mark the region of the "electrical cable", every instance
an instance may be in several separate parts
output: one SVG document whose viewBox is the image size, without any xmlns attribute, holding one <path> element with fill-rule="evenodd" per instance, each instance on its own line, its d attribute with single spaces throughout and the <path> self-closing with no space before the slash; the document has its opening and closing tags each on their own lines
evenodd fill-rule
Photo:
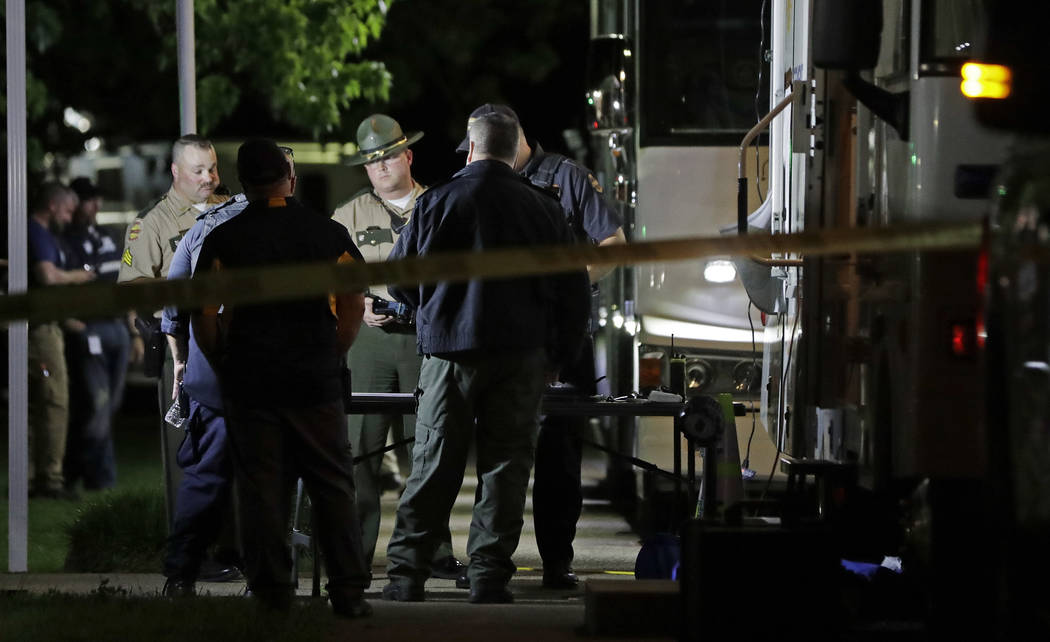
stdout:
<svg viewBox="0 0 1050 642">
<path fill-rule="evenodd" d="M 752 425 L 747 444 L 744 458 L 741 463 L 743 470 L 749 470 L 749 459 L 752 440 L 756 431 L 757 421 L 753 397 L 750 401 L 752 420 Z M 754 336 L 754 327 L 751 315 L 751 310 L 754 304 L 749 300 L 747 314 L 751 331 L 752 355 L 752 367 L 751 374 L 753 375 L 757 367 L 757 348 Z"/>
<path fill-rule="evenodd" d="M 759 502 L 764 501 L 771 485 L 776 469 L 780 454 L 783 450 L 783 441 L 785 437 L 786 425 L 778 432 L 777 449 L 769 475 Z M 785 373 L 790 373 L 790 365 L 792 358 L 795 339 L 795 333 L 797 328 L 799 315 L 797 309 L 796 312 L 791 333 L 791 339 L 788 345 L 788 354 L 783 371 Z M 784 382 L 782 377 L 778 402 L 778 415 L 777 419 L 778 423 L 783 421 L 784 395 Z"/>
</svg>

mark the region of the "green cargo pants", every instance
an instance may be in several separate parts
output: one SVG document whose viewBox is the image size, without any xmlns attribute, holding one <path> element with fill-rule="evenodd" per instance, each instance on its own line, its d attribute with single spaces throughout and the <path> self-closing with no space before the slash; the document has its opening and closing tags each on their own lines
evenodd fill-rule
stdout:
<svg viewBox="0 0 1050 642">
<path fill-rule="evenodd" d="M 389 333 L 363 324 L 348 356 L 348 363 L 352 376 L 351 382 L 353 392 L 389 393 L 396 392 L 414 392 L 418 383 L 422 356 L 418 355 L 415 333 Z M 376 455 L 355 464 L 353 470 L 359 515 L 363 532 L 362 543 L 367 563 L 371 567 L 377 543 L 381 519 L 380 471 L 383 457 Z M 355 456 L 376 452 L 386 446 L 388 433 L 393 432 L 392 439 L 397 442 L 414 435 L 415 419 L 414 415 L 352 414 L 348 416 L 349 443 Z M 451 537 L 447 525 L 434 560 L 452 556 Z M 411 444 L 398 447 L 398 458 L 410 459 Z"/>
<path fill-rule="evenodd" d="M 476 441 L 478 484 L 467 548 L 470 559 L 469 572 L 472 588 L 497 588 L 505 586 L 517 568 L 510 559 L 518 544 L 523 524 L 523 512 L 534 453 L 545 361 L 543 349 L 509 352 L 461 353 L 450 358 L 424 357 L 419 385 L 422 390 L 416 422 L 412 472 L 400 501 L 394 531 L 388 549 L 388 572 L 391 582 L 420 589 L 430 574 L 430 561 L 439 543 L 463 480 L 470 443 Z"/>
</svg>

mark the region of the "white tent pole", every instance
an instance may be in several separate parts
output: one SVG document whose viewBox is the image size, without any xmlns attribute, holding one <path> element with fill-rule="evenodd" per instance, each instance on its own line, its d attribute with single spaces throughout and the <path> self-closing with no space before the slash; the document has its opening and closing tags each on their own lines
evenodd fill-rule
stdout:
<svg viewBox="0 0 1050 642">
<path fill-rule="evenodd" d="M 10 294 L 25 293 L 27 286 L 27 249 L 26 90 L 25 24 L 25 0 L 6 0 L 6 75 L 7 125 L 8 289 Z M 28 509 L 28 465 L 27 401 L 28 397 L 27 373 L 28 365 L 27 344 L 28 331 L 26 321 L 17 321 L 8 325 L 8 428 L 9 450 L 8 474 L 9 496 L 8 533 L 8 572 L 27 572 Z"/>
<path fill-rule="evenodd" d="M 180 134 L 197 133 L 195 67 L 194 0 L 177 0 L 176 17 L 178 68 L 180 107 Z"/>
</svg>

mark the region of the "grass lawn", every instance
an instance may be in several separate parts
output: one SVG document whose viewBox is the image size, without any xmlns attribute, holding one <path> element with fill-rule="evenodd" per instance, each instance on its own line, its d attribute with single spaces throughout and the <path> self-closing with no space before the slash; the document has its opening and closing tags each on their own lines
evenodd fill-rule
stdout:
<svg viewBox="0 0 1050 642">
<path fill-rule="evenodd" d="M 93 642 L 97 640 L 148 640 L 152 642 L 199 640 L 279 640 L 289 642 L 314 642 L 337 638 L 332 633 L 345 626 L 333 616 L 326 600 L 301 601 L 288 615 L 262 611 L 252 600 L 231 598 L 199 597 L 191 601 L 126 596 L 119 590 L 103 588 L 88 596 L 53 594 L 39 596 L 21 595 L 0 595 L 0 639 L 24 642 Z M 15 634 L 10 638 L 5 636 L 4 631 Z"/>
<path fill-rule="evenodd" d="M 69 548 L 69 537 L 67 529 L 84 506 L 105 501 L 111 496 L 133 492 L 156 492 L 163 502 L 163 488 L 159 430 L 156 406 L 156 391 L 154 386 L 133 385 L 128 387 L 124 406 L 114 422 L 117 469 L 117 486 L 106 491 L 83 493 L 80 502 L 43 499 L 29 500 L 28 567 L 29 572 L 59 572 L 63 570 Z M 8 502 L 7 457 L 8 445 L 5 437 L 1 447 L 0 488 L 4 489 L 0 501 L 0 538 L 4 543 L 4 571 L 7 571 Z M 6 429 L 6 407 L 2 419 Z"/>
</svg>

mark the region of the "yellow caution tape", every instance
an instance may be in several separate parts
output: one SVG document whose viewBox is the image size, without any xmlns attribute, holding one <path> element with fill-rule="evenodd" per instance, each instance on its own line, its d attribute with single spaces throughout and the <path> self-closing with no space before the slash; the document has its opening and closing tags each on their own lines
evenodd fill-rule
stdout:
<svg viewBox="0 0 1050 642">
<path fill-rule="evenodd" d="M 383 284 L 411 284 L 558 273 L 591 265 L 619 265 L 677 261 L 712 256 L 751 256 L 775 253 L 809 256 L 855 253 L 865 254 L 923 250 L 973 249 L 980 241 L 982 230 L 979 223 L 909 225 L 870 229 L 850 228 L 791 234 L 703 237 L 643 242 L 599 247 L 584 245 L 509 249 L 480 252 L 438 254 L 398 261 L 347 264 L 321 263 L 221 271 L 202 278 L 183 280 L 147 280 L 117 285 L 105 283 L 37 288 L 27 293 L 0 297 L 0 323 L 24 318 L 31 323 L 72 317 L 87 318 L 116 315 L 130 309 L 151 310 L 167 305 L 195 308 L 210 304 L 244 304 L 295 299 Z"/>
</svg>

